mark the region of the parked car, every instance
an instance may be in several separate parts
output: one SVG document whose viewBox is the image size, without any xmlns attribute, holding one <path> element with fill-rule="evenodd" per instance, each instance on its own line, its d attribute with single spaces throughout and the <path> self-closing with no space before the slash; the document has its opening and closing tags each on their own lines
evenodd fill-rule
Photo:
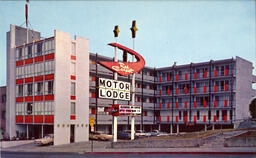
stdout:
<svg viewBox="0 0 256 158">
<path fill-rule="evenodd" d="M 36 139 L 34 142 L 35 144 L 40 145 L 44 145 L 53 144 L 54 140 L 54 135 L 53 134 L 49 134 L 40 139 Z"/>
<path fill-rule="evenodd" d="M 89 134 L 89 139 L 94 140 L 100 140 L 105 141 L 110 140 L 114 137 L 111 135 L 103 133 L 105 132 L 99 131 L 95 131 L 97 132 L 93 132 Z"/>
<path fill-rule="evenodd" d="M 151 136 L 151 133 L 147 133 L 141 130 L 136 130 L 135 133 L 136 136 L 141 137 L 146 137 Z"/>
<path fill-rule="evenodd" d="M 158 130 L 154 130 L 151 132 L 151 136 L 165 136 L 169 135 L 169 134 L 165 132 L 161 132 Z"/>
<path fill-rule="evenodd" d="M 117 138 L 120 139 L 131 139 L 131 133 L 127 132 L 118 132 L 117 134 Z"/>
</svg>

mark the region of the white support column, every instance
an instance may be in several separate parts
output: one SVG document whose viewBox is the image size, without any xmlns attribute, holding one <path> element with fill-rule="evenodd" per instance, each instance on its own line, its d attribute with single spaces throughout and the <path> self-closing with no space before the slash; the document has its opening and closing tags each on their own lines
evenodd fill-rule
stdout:
<svg viewBox="0 0 256 158">
<path fill-rule="evenodd" d="M 44 135 L 44 126 L 42 124 L 41 129 L 41 136 L 43 139 Z"/>
<path fill-rule="evenodd" d="M 135 73 L 133 73 L 132 76 L 132 86 L 131 84 L 132 90 L 132 105 L 136 104 L 135 103 Z M 131 118 L 131 140 L 134 140 L 135 131 L 134 127 L 135 129 L 135 118 L 133 115 Z M 136 61 L 135 60 L 135 56 L 133 54 L 132 56 L 132 62 Z M 134 43 L 133 45 L 133 51 L 134 49 Z"/>
<path fill-rule="evenodd" d="M 215 130 L 215 125 L 213 124 L 212 130 Z"/>
<path fill-rule="evenodd" d="M 27 139 L 29 139 L 29 132 L 28 123 L 27 126 Z"/>
<path fill-rule="evenodd" d="M 158 129 L 160 132 L 161 130 L 161 124 L 159 124 Z"/>
<path fill-rule="evenodd" d="M 205 133 L 207 130 L 207 125 L 205 123 Z"/>
<path fill-rule="evenodd" d="M 173 127 L 171 123 L 170 126 L 170 134 L 173 134 Z"/>
<path fill-rule="evenodd" d="M 115 116 L 113 117 L 114 121 L 114 135 L 113 142 L 117 142 L 117 117 Z"/>
<path fill-rule="evenodd" d="M 135 131 L 134 127 L 135 129 L 135 120 L 134 116 L 132 116 L 131 121 L 131 140 L 134 140 Z"/>
<path fill-rule="evenodd" d="M 179 134 L 179 124 L 177 124 L 177 134 Z"/>
<path fill-rule="evenodd" d="M 117 142 L 117 116 L 114 116 L 113 119 L 114 126 L 113 129 L 114 131 L 113 142 Z M 115 47 L 115 54 L 114 61 L 117 62 L 118 60 L 117 51 L 117 47 Z M 114 76 L 114 80 L 117 80 L 118 79 L 118 75 L 115 71 Z M 114 104 L 117 104 L 117 100 L 114 100 Z"/>
</svg>

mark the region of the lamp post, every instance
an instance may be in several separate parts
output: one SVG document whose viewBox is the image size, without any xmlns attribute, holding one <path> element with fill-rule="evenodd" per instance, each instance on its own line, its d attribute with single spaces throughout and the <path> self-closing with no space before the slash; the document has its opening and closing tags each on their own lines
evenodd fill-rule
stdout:
<svg viewBox="0 0 256 158">
<path fill-rule="evenodd" d="M 135 48 L 135 43 L 136 31 L 138 30 L 136 26 L 136 22 L 135 19 L 132 23 L 132 27 L 130 29 L 132 33 L 133 43 L 133 51 Z M 135 105 L 135 73 L 133 73 L 132 76 L 132 86 L 131 84 L 132 90 L 132 105 Z M 131 118 L 131 140 L 134 140 L 135 128 L 135 118 L 133 115 Z M 135 56 L 133 54 L 132 58 L 132 62 L 136 61 L 135 60 Z"/>
</svg>

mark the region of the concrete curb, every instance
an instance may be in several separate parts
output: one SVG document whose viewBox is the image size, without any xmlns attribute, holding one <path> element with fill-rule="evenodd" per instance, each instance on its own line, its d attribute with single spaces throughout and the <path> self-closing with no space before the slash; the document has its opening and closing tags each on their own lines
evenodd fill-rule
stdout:
<svg viewBox="0 0 256 158">
<path fill-rule="evenodd" d="M 256 155 L 256 152 L 86 152 L 86 154 L 119 154 L 117 155 L 122 154 L 208 154 L 225 155 Z"/>
</svg>

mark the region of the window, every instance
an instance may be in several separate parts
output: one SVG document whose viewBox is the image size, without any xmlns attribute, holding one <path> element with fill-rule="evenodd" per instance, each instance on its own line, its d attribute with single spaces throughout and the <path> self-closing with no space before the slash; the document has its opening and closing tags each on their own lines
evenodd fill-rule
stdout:
<svg viewBox="0 0 256 158">
<path fill-rule="evenodd" d="M 43 83 L 41 82 L 39 83 L 37 83 L 37 90 L 36 95 L 42 95 L 43 93 Z"/>
<path fill-rule="evenodd" d="M 179 111 L 179 117 L 180 121 L 182 116 L 181 115 L 181 111 Z"/>
<path fill-rule="evenodd" d="M 200 120 L 200 111 L 197 111 L 197 120 Z"/>
<path fill-rule="evenodd" d="M 33 106 L 32 105 L 34 104 L 30 103 L 27 103 L 27 115 L 31 115 L 33 111 Z"/>
<path fill-rule="evenodd" d="M 233 113 L 231 109 L 230 111 L 230 119 L 231 121 L 233 117 Z"/>
<path fill-rule="evenodd" d="M 224 66 L 221 66 L 221 76 L 224 76 Z"/>
<path fill-rule="evenodd" d="M 219 120 L 219 110 L 217 110 L 216 113 L 216 119 Z"/>
<path fill-rule="evenodd" d="M 5 103 L 6 101 L 6 95 L 4 95 L 6 94 L 2 95 L 2 100 L 1 98 L 2 103 Z"/>
<path fill-rule="evenodd" d="M 73 62 L 71 62 L 71 75 L 76 75 L 76 64 Z"/>
<path fill-rule="evenodd" d="M 2 111 L 2 119 L 5 119 L 6 117 L 6 111 Z"/>
<path fill-rule="evenodd" d="M 23 85 L 19 85 L 18 88 L 18 95 L 19 97 L 23 96 Z"/>
<path fill-rule="evenodd" d="M 30 96 L 33 94 L 33 89 L 32 84 L 27 84 L 27 95 Z"/>
<path fill-rule="evenodd" d="M 211 120 L 211 111 L 209 109 L 208 114 L 208 120 Z"/>
<path fill-rule="evenodd" d="M 74 42 L 72 42 L 71 46 L 72 44 L 72 54 L 74 54 L 75 56 L 76 52 L 76 43 Z"/>
<path fill-rule="evenodd" d="M 76 113 L 76 111 L 75 102 L 71 102 L 71 115 L 75 115 Z"/>
<path fill-rule="evenodd" d="M 22 48 L 19 48 L 18 51 L 18 60 L 21 60 L 22 58 Z"/>
<path fill-rule="evenodd" d="M 37 46 L 37 56 L 41 56 L 42 54 L 42 43 L 38 43 Z"/>
<path fill-rule="evenodd" d="M 76 84 L 75 86 L 75 82 L 71 82 L 71 95 L 74 96 L 76 95 L 75 92 L 76 89 L 75 88 Z"/>
<path fill-rule="evenodd" d="M 32 46 L 28 46 L 28 58 L 32 58 Z"/>
<path fill-rule="evenodd" d="M 53 94 L 53 81 L 48 81 L 48 94 Z"/>
<path fill-rule="evenodd" d="M 147 116 L 147 111 L 144 111 L 144 116 Z"/>
</svg>

